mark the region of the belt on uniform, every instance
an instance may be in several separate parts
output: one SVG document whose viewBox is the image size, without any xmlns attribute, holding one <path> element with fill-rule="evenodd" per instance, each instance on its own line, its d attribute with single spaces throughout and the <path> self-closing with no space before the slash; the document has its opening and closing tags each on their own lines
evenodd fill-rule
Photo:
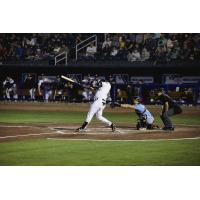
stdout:
<svg viewBox="0 0 200 200">
<path fill-rule="evenodd" d="M 146 112 L 146 108 L 145 110 L 140 114 L 144 114 Z"/>
<path fill-rule="evenodd" d="M 99 98 L 94 98 L 94 102 L 95 101 L 99 100 Z M 106 102 L 106 100 L 104 99 L 100 99 L 104 102 Z"/>
</svg>

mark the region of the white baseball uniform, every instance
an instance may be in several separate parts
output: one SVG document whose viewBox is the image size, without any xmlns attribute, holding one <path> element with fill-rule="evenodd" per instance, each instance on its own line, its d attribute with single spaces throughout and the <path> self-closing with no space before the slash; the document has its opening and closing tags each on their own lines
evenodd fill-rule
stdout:
<svg viewBox="0 0 200 200">
<path fill-rule="evenodd" d="M 104 123 L 109 126 L 111 126 L 112 122 L 111 122 L 104 117 L 102 115 L 104 110 L 106 106 L 106 101 L 108 97 L 111 87 L 110 83 L 108 82 L 102 82 L 102 86 L 98 89 L 94 97 L 94 101 L 91 105 L 85 121 L 89 124 L 91 121 L 94 115 L 95 114 L 96 114 L 96 118 Z"/>
<path fill-rule="evenodd" d="M 6 79 L 3 83 L 3 87 L 5 87 L 5 91 L 6 97 L 9 101 L 11 97 L 10 96 L 11 93 L 13 93 L 13 99 L 17 100 L 18 98 L 17 90 L 17 86 L 12 78 L 7 79 L 9 80 Z"/>
</svg>

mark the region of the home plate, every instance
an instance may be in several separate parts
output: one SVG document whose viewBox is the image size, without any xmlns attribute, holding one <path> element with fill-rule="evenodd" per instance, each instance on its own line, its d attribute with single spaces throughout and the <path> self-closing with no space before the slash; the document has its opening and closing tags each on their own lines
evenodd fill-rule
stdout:
<svg viewBox="0 0 200 200">
<path fill-rule="evenodd" d="M 82 132 L 75 132 L 75 131 L 77 127 L 72 127 L 72 126 L 70 127 L 48 127 L 52 130 L 56 131 L 57 133 L 64 134 L 87 134 L 94 135 L 99 134 L 103 135 L 108 134 L 130 134 L 130 133 L 134 134 L 138 134 L 154 132 L 161 131 L 159 130 L 147 130 L 139 131 L 135 129 L 137 128 L 117 128 L 115 132 L 112 132 L 110 128 L 108 127 L 92 127 L 87 129 L 86 131 Z"/>
</svg>

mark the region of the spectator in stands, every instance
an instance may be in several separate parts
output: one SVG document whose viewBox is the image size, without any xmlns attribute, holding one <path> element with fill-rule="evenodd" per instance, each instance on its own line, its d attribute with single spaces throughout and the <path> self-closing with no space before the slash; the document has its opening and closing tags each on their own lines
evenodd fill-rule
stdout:
<svg viewBox="0 0 200 200">
<path fill-rule="evenodd" d="M 110 55 L 111 49 L 111 48 L 107 43 L 102 50 L 103 56 L 106 57 L 109 55 Z"/>
<path fill-rule="evenodd" d="M 143 44 L 145 44 L 147 40 L 149 40 L 152 36 L 152 34 L 150 33 L 146 33 L 144 34 L 143 35 Z"/>
<path fill-rule="evenodd" d="M 148 50 L 144 47 L 141 54 L 141 61 L 144 61 L 149 60 L 150 56 L 150 54 Z"/>
<path fill-rule="evenodd" d="M 171 49 L 175 46 L 174 45 L 171 39 L 169 38 L 168 37 L 166 44 L 167 49 Z"/>
<path fill-rule="evenodd" d="M 139 51 L 136 49 L 131 53 L 132 52 L 130 52 L 127 57 L 128 61 L 131 62 L 140 61 L 141 60 L 141 56 Z"/>
<path fill-rule="evenodd" d="M 28 43 L 27 44 L 31 46 L 35 46 L 37 41 L 36 34 L 33 34 L 31 38 L 29 38 L 31 39 L 27 41 Z"/>
<path fill-rule="evenodd" d="M 164 34 L 161 34 L 160 38 L 158 40 L 158 46 L 161 47 L 163 46 L 166 47 L 167 41 L 167 39 L 166 39 Z"/>
<path fill-rule="evenodd" d="M 161 37 L 161 33 L 156 33 L 154 34 L 153 35 L 154 40 L 155 39 L 159 39 Z"/>
<path fill-rule="evenodd" d="M 171 54 L 170 59 L 173 60 L 177 60 L 179 56 L 179 50 L 176 48 L 172 48 L 171 50 Z"/>
<path fill-rule="evenodd" d="M 200 60 L 200 50 L 199 49 L 195 47 L 193 52 L 194 58 L 194 60 Z"/>
<path fill-rule="evenodd" d="M 134 44 L 136 43 L 131 41 L 131 40 L 129 40 L 126 45 L 126 47 L 127 51 L 131 52 L 135 49 L 137 44 Z"/>
<path fill-rule="evenodd" d="M 92 43 L 91 42 L 90 46 L 87 47 L 86 52 L 86 57 L 90 58 L 94 58 L 97 51 L 96 46 Z"/>
<path fill-rule="evenodd" d="M 105 47 L 106 46 L 111 47 L 112 42 L 111 42 L 110 38 L 105 38 L 107 39 L 103 42 L 102 47 L 103 50 Z"/>
<path fill-rule="evenodd" d="M 157 46 L 157 40 L 152 37 L 152 38 L 146 40 L 145 43 L 145 47 L 146 47 L 149 52 L 150 50 L 150 54 L 153 56 L 156 50 Z"/>
<path fill-rule="evenodd" d="M 7 54 L 6 49 L 3 45 L 2 46 L 0 42 L 0 61 L 3 60 L 5 60 L 6 56 L 6 52 Z"/>
<path fill-rule="evenodd" d="M 44 55 L 40 48 L 39 47 L 37 49 L 36 48 L 35 59 L 40 60 L 43 56 Z"/>
<path fill-rule="evenodd" d="M 35 59 L 35 55 L 34 48 L 33 47 L 29 47 L 25 46 L 25 50 L 26 48 L 25 53 L 25 57 L 29 60 L 34 60 Z"/>
<path fill-rule="evenodd" d="M 13 45 L 11 45 L 7 52 L 7 56 L 6 56 L 8 60 L 13 60 L 15 56 L 15 49 Z"/>
<path fill-rule="evenodd" d="M 129 38 L 131 42 L 135 42 L 136 38 L 136 35 L 138 34 L 133 33 L 129 33 Z"/>
<path fill-rule="evenodd" d="M 159 45 L 161 46 L 158 46 L 156 50 L 155 55 L 156 62 L 161 63 L 167 62 L 166 61 L 166 54 L 167 50 L 165 46 L 163 45 Z"/>
<path fill-rule="evenodd" d="M 137 34 L 135 40 L 137 44 L 142 44 L 143 42 L 143 34 Z"/>
<path fill-rule="evenodd" d="M 20 60 L 22 60 L 24 57 L 24 48 L 20 45 L 18 45 L 16 49 L 16 57 Z"/>
<path fill-rule="evenodd" d="M 174 34 L 171 35 L 171 41 L 172 39 L 173 46 L 178 45 L 178 43 L 182 43 L 182 39 L 179 39 L 179 42 L 176 35 Z"/>
<path fill-rule="evenodd" d="M 81 34 L 78 34 L 76 37 L 76 44 L 80 43 L 82 40 Z"/>
<path fill-rule="evenodd" d="M 189 52 L 186 44 L 183 44 L 183 46 L 180 51 L 180 58 L 183 60 L 188 60 L 189 58 L 190 52 Z"/>
<path fill-rule="evenodd" d="M 167 48 L 166 57 L 166 61 L 168 62 L 172 61 L 171 60 L 172 49 L 171 48 Z"/>
<path fill-rule="evenodd" d="M 112 46 L 115 46 L 118 50 L 119 46 L 119 38 L 118 34 L 114 34 L 111 38 L 112 44 Z"/>
<path fill-rule="evenodd" d="M 60 52 L 65 52 L 69 53 L 69 48 L 66 46 L 68 45 L 62 44 Z"/>
<path fill-rule="evenodd" d="M 61 49 L 61 47 L 60 46 L 56 44 L 53 50 L 53 51 L 55 54 L 59 54 L 59 53 Z"/>
<path fill-rule="evenodd" d="M 197 37 L 195 45 L 195 48 L 200 51 L 200 38 L 198 37 Z"/>
<path fill-rule="evenodd" d="M 116 57 L 118 53 L 118 49 L 114 46 L 111 51 L 110 54 L 111 57 Z"/>
<path fill-rule="evenodd" d="M 126 47 L 126 43 L 124 38 L 120 36 L 119 39 L 119 48 L 120 50 L 124 50 Z"/>
<path fill-rule="evenodd" d="M 200 34 L 177 34 L 172 33 L 168 34 L 147 34 L 149 33 L 141 34 L 142 33 L 136 34 L 118 34 L 111 33 L 113 34 L 107 34 L 107 39 L 103 42 L 104 34 L 98 34 L 98 38 L 100 47 L 100 51 L 99 55 L 108 55 L 106 59 L 110 58 L 109 54 L 116 54 L 115 56 L 121 60 L 126 60 L 128 52 L 133 52 L 134 49 L 138 49 L 141 54 L 145 47 L 150 54 L 150 59 L 159 63 L 169 62 L 176 61 L 180 59 L 185 61 L 190 60 L 192 61 L 199 60 L 200 42 Z M 20 60 L 20 62 L 25 60 L 29 60 L 33 61 L 39 59 L 50 60 L 54 58 L 55 54 L 63 52 L 63 45 L 66 45 L 68 49 L 72 53 L 70 58 L 74 58 L 74 46 L 84 40 L 88 38 L 92 34 L 75 34 L 73 33 L 69 34 L 64 33 L 58 34 L 47 34 L 49 33 L 41 34 L 30 33 L 28 34 L 0 34 L 0 60 L 3 60 L 4 62 L 11 61 L 15 61 Z M 88 47 L 87 57 L 94 58 L 98 47 Z"/>
</svg>

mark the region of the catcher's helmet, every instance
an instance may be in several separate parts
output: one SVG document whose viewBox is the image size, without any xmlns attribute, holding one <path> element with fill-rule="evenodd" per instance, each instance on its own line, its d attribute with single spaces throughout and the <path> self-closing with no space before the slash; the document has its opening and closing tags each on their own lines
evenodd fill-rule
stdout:
<svg viewBox="0 0 200 200">
<path fill-rule="evenodd" d="M 141 100 L 142 100 L 140 96 L 135 96 L 134 95 L 133 100 L 137 100 L 135 101 L 141 102 Z"/>
</svg>

